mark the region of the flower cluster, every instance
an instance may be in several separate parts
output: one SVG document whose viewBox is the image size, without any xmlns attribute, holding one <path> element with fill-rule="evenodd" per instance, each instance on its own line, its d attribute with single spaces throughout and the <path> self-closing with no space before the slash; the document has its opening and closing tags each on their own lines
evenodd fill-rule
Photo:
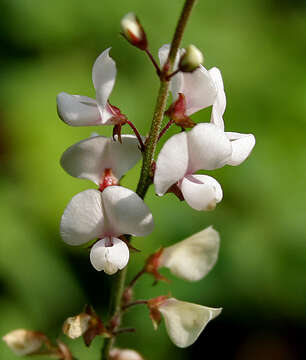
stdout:
<svg viewBox="0 0 306 360">
<path fill-rule="evenodd" d="M 147 53 L 161 81 L 168 83 L 172 98 L 172 103 L 167 111 L 161 111 L 170 118 L 168 123 L 155 140 L 160 140 L 170 126 L 175 124 L 181 131 L 169 138 L 164 144 L 156 160 L 146 164 L 148 144 L 153 139 L 141 136 L 135 126 L 117 107 L 110 104 L 109 99 L 116 80 L 116 63 L 110 56 L 110 48 L 104 50 L 94 63 L 92 77 L 97 99 L 61 92 L 57 97 L 57 108 L 59 116 L 67 125 L 74 126 L 113 125 L 113 138 L 108 138 L 96 134 L 69 147 L 63 154 L 60 161 L 62 167 L 71 176 L 92 181 L 96 188 L 86 190 L 74 196 L 65 209 L 61 219 L 60 228 L 61 238 L 71 246 L 87 245 L 90 249 L 90 262 L 95 269 L 111 275 L 126 267 L 130 257 L 130 250 L 134 249 L 130 243 L 131 236 L 148 236 L 153 230 L 154 224 L 151 212 L 139 194 L 120 185 L 121 177 L 143 157 L 143 167 L 149 168 L 150 177 L 144 181 L 149 185 L 154 184 L 157 195 L 162 196 L 167 193 L 173 193 L 195 210 L 212 210 L 222 200 L 223 194 L 220 183 L 209 175 L 197 174 L 199 170 L 215 170 L 227 165 L 235 166 L 241 164 L 250 154 L 255 144 L 255 139 L 253 135 L 225 131 L 223 117 L 226 106 L 226 98 L 221 73 L 216 67 L 208 70 L 202 65 L 204 55 L 193 45 L 180 49 L 172 65 L 170 45 L 163 45 L 159 51 L 160 67 L 150 52 L 147 37 L 141 24 L 133 13 L 129 13 L 121 20 L 122 34 L 132 45 Z M 144 273 L 153 276 L 156 281 L 167 280 L 158 270 L 165 266 L 173 275 L 188 281 L 198 281 L 208 274 L 217 261 L 220 241 L 218 232 L 209 227 L 169 247 L 161 247 L 146 260 L 143 268 L 131 281 L 120 296 L 119 307 L 106 326 L 90 306 L 79 315 L 68 318 L 63 325 L 63 332 L 72 339 L 82 336 L 88 347 L 95 336 L 113 337 L 119 333 L 120 319 L 123 312 L 137 304 L 146 304 L 155 329 L 163 318 L 170 338 L 177 347 L 186 347 L 194 343 L 209 321 L 219 315 L 222 309 L 208 307 L 179 300 L 173 297 L 163 295 L 147 300 L 133 300 L 133 285 Z M 20 354 L 31 354 L 42 346 L 42 338 L 31 332 L 23 333 L 16 339 L 16 334 L 9 335 L 4 339 L 9 345 L 19 341 L 21 336 L 26 350 L 21 350 Z M 140 355 L 131 349 L 114 349 L 108 354 L 110 359 L 141 359 Z M 196 124 L 190 117 L 193 113 L 211 106 L 211 122 Z M 136 135 L 121 135 L 124 124 L 130 125 Z"/>
</svg>

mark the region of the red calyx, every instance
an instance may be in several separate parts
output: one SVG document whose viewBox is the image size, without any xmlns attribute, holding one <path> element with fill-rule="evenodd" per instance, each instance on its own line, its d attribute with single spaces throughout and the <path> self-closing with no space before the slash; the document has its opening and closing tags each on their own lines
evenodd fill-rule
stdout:
<svg viewBox="0 0 306 360">
<path fill-rule="evenodd" d="M 165 113 L 169 118 L 175 122 L 175 124 L 185 129 L 186 128 L 191 128 L 196 125 L 186 114 L 186 102 L 184 94 L 180 93 L 178 98 L 169 108 Z"/>
</svg>

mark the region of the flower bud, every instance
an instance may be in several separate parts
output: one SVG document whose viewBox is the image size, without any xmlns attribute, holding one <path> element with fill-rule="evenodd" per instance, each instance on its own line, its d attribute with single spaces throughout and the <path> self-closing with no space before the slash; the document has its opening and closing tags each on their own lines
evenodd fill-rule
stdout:
<svg viewBox="0 0 306 360">
<path fill-rule="evenodd" d="M 110 352 L 109 356 L 109 360 L 143 360 L 143 358 L 139 353 L 134 350 L 130 349 L 125 349 L 113 348 Z"/>
<path fill-rule="evenodd" d="M 39 350 L 45 341 L 46 339 L 45 335 L 39 332 L 36 332 L 24 329 L 18 329 L 12 331 L 7 334 L 2 338 L 6 343 L 7 345 L 15 354 L 20 356 L 33 354 Z"/>
<path fill-rule="evenodd" d="M 121 21 L 121 28 L 123 32 L 124 37 L 134 46 L 138 47 L 139 49 L 144 50 L 146 49 L 148 44 L 147 43 L 146 35 L 141 24 L 133 12 L 130 12 L 123 17 Z"/>
<path fill-rule="evenodd" d="M 189 45 L 186 49 L 186 50 L 185 54 L 181 57 L 179 64 L 179 69 L 183 72 L 192 72 L 198 68 L 200 64 L 202 64 L 204 59 L 202 54 L 200 50 L 193 45 Z"/>
<path fill-rule="evenodd" d="M 88 330 L 91 317 L 91 316 L 85 313 L 80 313 L 79 315 L 72 317 L 67 318 L 64 323 L 63 326 L 62 330 L 65 335 L 72 339 L 75 339 L 81 336 Z"/>
</svg>

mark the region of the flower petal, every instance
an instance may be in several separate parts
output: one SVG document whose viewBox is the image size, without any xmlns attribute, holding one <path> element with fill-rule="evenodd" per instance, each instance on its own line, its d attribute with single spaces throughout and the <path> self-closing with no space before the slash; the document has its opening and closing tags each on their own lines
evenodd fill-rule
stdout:
<svg viewBox="0 0 306 360">
<path fill-rule="evenodd" d="M 159 309 L 165 319 L 166 329 L 171 340 L 177 347 L 184 348 L 190 346 L 195 342 L 210 320 L 219 315 L 222 309 L 216 309 L 178 300 L 174 298 L 169 298 L 159 306 Z"/>
<path fill-rule="evenodd" d="M 181 92 L 185 95 L 186 103 L 186 114 L 190 115 L 213 104 L 216 98 L 217 92 L 216 86 L 209 72 L 202 65 L 196 70 L 191 73 L 183 73 L 183 86 L 180 92 Z"/>
<path fill-rule="evenodd" d="M 189 163 L 189 167 L 188 171 L 191 173 L 201 169 L 206 170 L 213 170 L 224 166 L 230 158 L 232 153 L 232 147 L 230 141 L 222 130 L 213 124 L 209 123 L 202 123 L 197 125 L 188 133 Z"/>
<path fill-rule="evenodd" d="M 213 106 L 211 117 L 211 122 L 217 126 L 224 130 L 223 114 L 224 114 L 226 106 L 226 98 L 224 90 L 223 82 L 220 70 L 215 67 L 211 69 L 210 68 L 209 73 L 213 80 L 217 89 L 217 95 L 214 103 Z"/>
<path fill-rule="evenodd" d="M 141 153 L 138 147 L 138 141 L 136 137 L 132 135 L 122 135 L 122 144 L 112 139 L 101 136 L 94 136 L 77 143 L 68 148 L 61 157 L 61 166 L 72 176 L 90 180 L 99 185 L 105 169 L 111 169 L 114 176 L 118 179 L 138 162 L 141 157 Z"/>
<path fill-rule="evenodd" d="M 250 154 L 252 150 L 255 145 L 255 139 L 254 135 L 250 134 L 243 134 L 232 132 L 225 132 L 226 136 L 231 140 L 232 150 L 233 148 L 232 154 L 230 160 L 226 163 L 229 165 L 235 166 L 241 164 Z"/>
<path fill-rule="evenodd" d="M 92 71 L 92 78 L 93 82 L 96 92 L 96 97 L 102 117 L 102 122 L 105 123 L 106 119 L 105 117 L 108 116 L 109 113 L 106 108 L 108 99 L 112 91 L 113 87 L 115 83 L 116 73 L 116 66 L 115 62 L 109 55 L 111 48 L 108 48 L 99 55 L 94 64 Z"/>
<path fill-rule="evenodd" d="M 117 238 L 111 237 L 112 246 L 107 246 L 109 239 L 104 238 L 96 242 L 92 248 L 90 252 L 90 259 L 91 263 L 96 270 L 100 271 L 104 270 L 107 274 L 111 275 L 122 269 L 127 265 L 129 258 L 129 250 L 127 245 L 121 240 Z"/>
<path fill-rule="evenodd" d="M 95 100 L 84 96 L 76 95 L 71 95 L 67 93 L 63 92 L 57 95 L 57 108 L 60 119 L 69 125 L 74 126 L 95 126 L 101 124 L 101 119 L 99 111 L 97 104 Z"/>
<path fill-rule="evenodd" d="M 188 168 L 188 153 L 187 134 L 183 132 L 173 136 L 165 143 L 158 156 L 156 163 L 156 169 L 154 178 L 155 192 L 160 196 L 164 195 L 171 185 L 172 185 L 182 178 L 185 174 Z"/>
<path fill-rule="evenodd" d="M 206 210 L 210 210 L 214 209 L 216 204 L 222 200 L 223 194 L 222 189 L 219 183 L 212 177 L 205 175 L 189 175 L 184 178 L 180 185 L 181 190 L 185 200 L 189 206 L 196 210 L 201 211 Z"/>
<path fill-rule="evenodd" d="M 173 99 L 173 102 L 177 100 L 178 96 L 178 94 L 183 92 L 183 85 L 184 81 L 182 72 L 180 72 L 171 78 L 169 89 L 171 91 Z M 170 50 L 170 46 L 169 44 L 165 44 L 160 48 L 158 53 L 159 59 L 161 66 L 165 66 L 164 65 L 168 57 L 169 52 Z M 181 57 L 184 52 L 184 49 L 180 49 L 177 54 L 173 68 L 173 72 L 177 69 L 180 57 Z"/>
<path fill-rule="evenodd" d="M 108 232 L 114 236 L 125 234 L 130 234 L 136 236 L 146 236 L 152 232 L 154 225 L 152 214 L 142 199 L 133 191 L 120 186 L 108 186 L 102 193 L 103 208 L 107 218 L 107 226 Z"/>
<path fill-rule="evenodd" d="M 80 245 L 103 235 L 103 231 L 105 226 L 101 198 L 101 194 L 98 190 L 88 189 L 74 196 L 66 208 L 62 217 L 60 227 L 61 238 L 69 245 Z"/>
<path fill-rule="evenodd" d="M 218 256 L 220 239 L 219 234 L 211 226 L 193 235 L 188 238 L 169 247 L 164 248 L 160 260 L 160 266 L 168 267 L 173 274 L 187 281 L 197 281 L 204 277 L 212 268 L 215 264 Z"/>
</svg>

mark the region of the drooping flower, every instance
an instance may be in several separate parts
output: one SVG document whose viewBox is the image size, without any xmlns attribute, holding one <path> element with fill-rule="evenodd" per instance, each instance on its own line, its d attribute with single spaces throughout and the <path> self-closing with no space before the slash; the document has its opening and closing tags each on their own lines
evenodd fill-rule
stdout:
<svg viewBox="0 0 306 360">
<path fill-rule="evenodd" d="M 141 198 L 137 194 L 130 190 L 120 186 L 109 186 L 101 192 L 93 189 L 86 190 L 74 196 L 66 208 L 62 217 L 60 226 L 60 230 L 62 238 L 67 244 L 75 246 L 84 244 L 94 239 L 99 239 L 91 249 L 90 256 L 91 262 L 95 269 L 99 271 L 103 270 L 108 274 L 113 274 L 126 266 L 129 258 L 129 250 L 127 244 L 118 237 L 124 234 L 130 234 L 134 236 L 146 236 L 152 231 L 154 226 L 152 214 Z"/>
<path fill-rule="evenodd" d="M 71 95 L 64 92 L 57 94 L 57 107 L 59 116 L 66 124 L 73 126 L 85 126 L 108 125 L 116 125 L 124 123 L 126 118 L 117 107 L 110 105 L 108 100 L 115 83 L 116 73 L 116 66 L 114 60 L 109 56 L 110 48 L 109 48 L 102 52 L 95 62 L 92 71 L 92 78 L 96 94 L 96 99 L 93 99 L 86 96 L 76 95 Z"/>
<path fill-rule="evenodd" d="M 147 268 L 158 279 L 159 275 L 156 271 L 162 267 L 168 267 L 172 273 L 178 277 L 188 281 L 197 281 L 203 278 L 212 269 L 216 262 L 218 257 L 220 238 L 219 233 L 210 226 L 207 228 L 183 240 L 178 242 L 171 246 L 161 249 L 149 258 L 149 268 L 147 265 Z"/>
<path fill-rule="evenodd" d="M 39 332 L 23 329 L 18 329 L 12 331 L 8 333 L 2 338 L 10 349 L 17 355 L 21 356 L 28 355 L 35 353 L 40 350 L 40 349 L 46 340 L 46 336 Z"/>
<path fill-rule="evenodd" d="M 184 348 L 190 346 L 195 342 L 210 320 L 211 320 L 218 316 L 221 312 L 223 308 L 211 308 L 196 304 L 178 300 L 174 298 L 158 297 L 159 298 L 148 300 L 148 306 L 152 315 L 153 310 L 153 315 L 157 317 L 160 312 L 165 321 L 166 329 L 171 340 L 177 347 Z"/>
<path fill-rule="evenodd" d="M 100 136 L 94 136 L 79 142 L 68 148 L 63 154 L 61 158 L 61 165 L 67 173 L 74 177 L 91 180 L 102 190 L 107 186 L 112 185 L 118 185 L 121 177 L 141 159 L 141 153 L 138 146 L 138 141 L 136 137 L 132 135 L 122 135 L 122 143 L 115 141 L 111 138 Z"/>
</svg>

